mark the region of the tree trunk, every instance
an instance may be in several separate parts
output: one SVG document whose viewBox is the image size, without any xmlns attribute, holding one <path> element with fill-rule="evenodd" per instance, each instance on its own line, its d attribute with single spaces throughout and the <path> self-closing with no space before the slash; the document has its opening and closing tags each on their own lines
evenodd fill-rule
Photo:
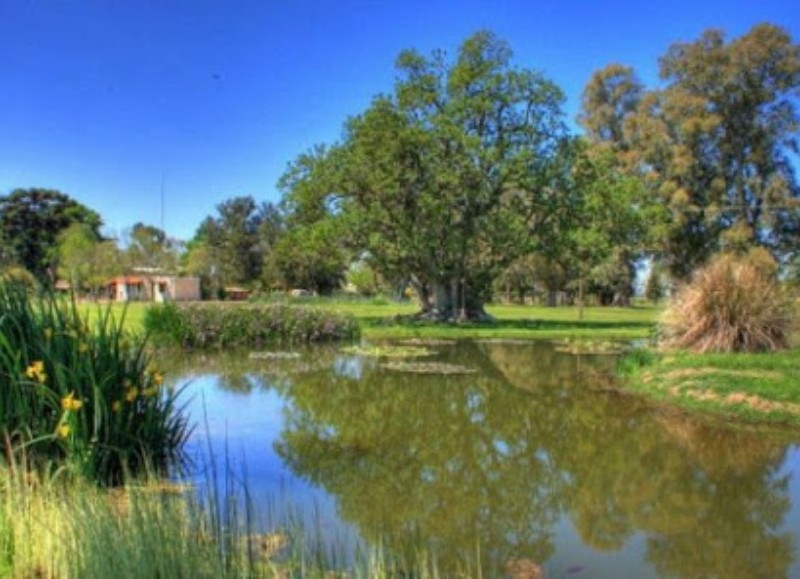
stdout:
<svg viewBox="0 0 800 579">
<path fill-rule="evenodd" d="M 446 279 L 435 282 L 431 285 L 430 297 L 423 305 L 422 317 L 440 321 L 489 321 L 493 318 L 485 312 L 483 298 L 480 292 L 470 287 L 469 281 L 462 281 L 454 279 Z"/>
</svg>

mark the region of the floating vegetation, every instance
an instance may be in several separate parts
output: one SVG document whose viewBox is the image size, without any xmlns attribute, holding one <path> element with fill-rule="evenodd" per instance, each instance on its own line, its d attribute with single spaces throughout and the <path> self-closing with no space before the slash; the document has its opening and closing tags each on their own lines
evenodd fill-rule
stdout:
<svg viewBox="0 0 800 579">
<path fill-rule="evenodd" d="M 427 348 L 422 347 L 406 346 L 349 346 L 341 349 L 343 353 L 368 357 L 410 358 L 430 356 L 435 354 L 435 352 Z"/>
<path fill-rule="evenodd" d="M 401 372 L 423 374 L 454 375 L 452 374 L 472 374 L 477 372 L 476 369 L 456 364 L 437 362 L 388 362 L 390 363 L 381 364 L 381 368 L 392 371 Z"/>
<path fill-rule="evenodd" d="M 477 343 L 483 344 L 506 345 L 530 345 L 532 341 L 531 339 L 523 339 L 501 338 L 492 338 L 490 339 L 486 339 L 476 340 Z"/>
<path fill-rule="evenodd" d="M 413 338 L 400 341 L 397 343 L 409 346 L 426 346 L 430 347 L 445 346 L 454 346 L 457 342 L 454 340 L 430 338 Z"/>
<path fill-rule="evenodd" d="M 300 358 L 300 353 L 296 352 L 278 351 L 255 351 L 249 353 L 248 358 L 251 359 L 283 360 L 292 360 Z"/>
<path fill-rule="evenodd" d="M 583 340 L 566 340 L 562 341 L 557 341 L 555 350 L 558 352 L 576 355 L 618 355 L 623 353 L 628 350 L 627 345 L 623 343 L 611 341 Z"/>
</svg>

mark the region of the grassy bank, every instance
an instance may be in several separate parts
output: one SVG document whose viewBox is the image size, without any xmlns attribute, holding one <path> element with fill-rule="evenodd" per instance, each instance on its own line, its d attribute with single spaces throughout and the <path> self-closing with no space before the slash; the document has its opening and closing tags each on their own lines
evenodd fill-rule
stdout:
<svg viewBox="0 0 800 579">
<path fill-rule="evenodd" d="M 800 384 L 797 378 L 800 374 L 800 348 L 780 352 L 755 354 L 741 353 L 698 354 L 681 352 L 659 355 L 651 353 L 635 353 L 623 360 L 620 366 L 624 388 L 662 402 L 691 411 L 700 411 L 726 418 L 755 422 L 781 423 L 800 426 Z"/>
<path fill-rule="evenodd" d="M 352 316 L 359 322 L 364 339 L 444 338 L 481 338 L 529 339 L 544 338 L 632 339 L 648 337 L 661 310 L 648 304 L 631 308 L 603 307 L 590 307 L 585 309 L 584 321 L 578 320 L 578 312 L 576 307 L 562 307 L 552 308 L 537 306 L 491 305 L 486 309 L 497 321 L 493 324 L 440 324 L 411 320 L 411 316 L 419 310 L 414 303 L 354 301 L 317 298 L 302 300 L 301 305 L 310 305 L 332 313 Z M 141 331 L 144 317 L 149 304 L 133 303 L 127 307 L 126 324 L 130 330 Z M 92 314 L 97 308 L 91 304 L 83 304 L 85 311 Z"/>
</svg>

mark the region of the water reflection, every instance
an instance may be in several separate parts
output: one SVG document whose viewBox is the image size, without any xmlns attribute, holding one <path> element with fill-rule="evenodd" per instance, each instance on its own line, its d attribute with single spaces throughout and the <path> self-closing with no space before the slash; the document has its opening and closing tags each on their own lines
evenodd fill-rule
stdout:
<svg viewBox="0 0 800 579">
<path fill-rule="evenodd" d="M 194 370 L 220 375 L 220 387 L 237 391 L 271 390 L 283 400 L 282 421 L 272 444 L 285 469 L 335 498 L 339 519 L 353 524 L 366 541 L 380 542 L 401 558 L 416 558 L 421 545 L 435 553 L 441 570 L 446 572 L 480 565 L 485 576 L 501 576 L 509 561 L 530 560 L 543 563 L 554 577 L 587 570 L 587 576 L 602 576 L 603 552 L 613 556 L 628 574 L 676 577 L 782 577 L 791 574 L 799 521 L 786 519 L 793 502 L 788 488 L 793 474 L 782 468 L 789 444 L 784 436 L 696 422 L 683 415 L 654 408 L 609 389 L 608 371 L 613 361 L 605 357 L 576 357 L 557 353 L 550 344 L 466 343 L 442 348 L 437 360 L 476 368 L 477 374 L 443 376 L 388 372 L 374 359 L 338 355 L 335 350 L 313 351 L 298 361 L 244 362 L 240 357 L 207 359 L 218 368 L 200 368 L 189 360 Z M 562 536 L 567 521 L 576 535 L 566 542 Z"/>
</svg>

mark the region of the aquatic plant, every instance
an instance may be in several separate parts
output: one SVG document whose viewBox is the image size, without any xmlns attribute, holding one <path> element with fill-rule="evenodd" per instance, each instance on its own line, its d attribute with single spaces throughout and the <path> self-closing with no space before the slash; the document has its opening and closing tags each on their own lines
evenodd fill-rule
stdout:
<svg viewBox="0 0 800 579">
<path fill-rule="evenodd" d="M 555 350 L 562 353 L 577 355 L 617 355 L 626 351 L 626 347 L 623 343 L 612 341 L 582 340 L 568 340 L 556 341 Z"/>
<path fill-rule="evenodd" d="M 148 470 L 163 471 L 183 460 L 182 447 L 189 433 L 187 421 L 177 405 L 178 392 L 162 389 L 163 375 L 151 367 L 143 339 L 126 333 L 123 329 L 123 319 L 115 319 L 109 310 L 100 311 L 93 324 L 80 314 L 74 302 L 50 296 L 33 298 L 19 285 L 0 284 L 0 441 L 8 464 L 19 460 L 28 467 L 66 467 L 92 480 L 106 484 L 118 484 L 128 475 L 138 475 Z"/>
<path fill-rule="evenodd" d="M 435 354 L 435 352 L 425 347 L 394 345 L 364 346 L 359 345 L 343 347 L 341 351 L 346 354 L 378 358 L 382 357 L 391 358 L 410 358 L 430 356 Z"/>
<path fill-rule="evenodd" d="M 457 364 L 438 362 L 410 362 L 405 361 L 401 362 L 390 362 L 380 365 L 381 368 L 396 372 L 400 372 L 422 374 L 437 374 L 441 375 L 464 374 L 472 374 L 477 372 L 476 369 Z"/>
</svg>

